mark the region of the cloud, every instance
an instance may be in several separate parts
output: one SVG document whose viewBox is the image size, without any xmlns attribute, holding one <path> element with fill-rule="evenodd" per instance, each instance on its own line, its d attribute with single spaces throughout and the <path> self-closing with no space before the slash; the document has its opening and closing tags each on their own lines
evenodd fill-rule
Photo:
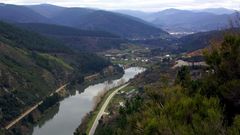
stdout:
<svg viewBox="0 0 240 135">
<path fill-rule="evenodd" d="M 75 7 L 90 7 L 94 8 L 113 9 L 132 9 L 150 11 L 160 10 L 168 8 L 190 9 L 197 9 L 210 8 L 223 7 L 227 8 L 240 9 L 240 0 L 47 0 L 49 1 L 41 0 L 0 0 L 0 2 L 4 3 L 17 4 L 38 4 L 45 3 L 54 4 L 62 6 Z"/>
</svg>

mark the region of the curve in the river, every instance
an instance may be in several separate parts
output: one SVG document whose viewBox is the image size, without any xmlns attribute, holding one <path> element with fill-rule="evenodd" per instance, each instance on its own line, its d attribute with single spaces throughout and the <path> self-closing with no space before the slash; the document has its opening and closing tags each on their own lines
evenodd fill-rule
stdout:
<svg viewBox="0 0 240 135">
<path fill-rule="evenodd" d="M 138 67 L 133 67 L 131 68 L 125 69 L 125 72 L 122 78 L 116 80 L 103 82 L 104 83 L 97 83 L 99 84 L 92 85 L 86 88 L 83 93 L 78 93 L 80 92 L 76 91 L 76 95 L 68 97 L 61 101 L 59 106 L 59 110 L 58 112 L 52 119 L 45 121 L 43 125 L 38 125 L 34 127 L 32 135 L 72 135 L 75 130 L 81 122 L 82 118 L 89 112 L 93 109 L 94 103 L 94 98 L 97 94 L 105 89 L 110 89 L 116 87 L 119 83 L 120 82 L 124 80 L 126 82 L 133 78 L 138 74 L 144 71 L 146 69 Z"/>
</svg>

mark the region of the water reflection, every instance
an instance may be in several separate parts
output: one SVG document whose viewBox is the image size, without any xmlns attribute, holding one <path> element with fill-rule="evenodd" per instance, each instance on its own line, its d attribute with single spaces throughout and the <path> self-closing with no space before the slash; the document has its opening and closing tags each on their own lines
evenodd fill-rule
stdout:
<svg viewBox="0 0 240 135">
<path fill-rule="evenodd" d="M 81 93 L 78 92 L 80 91 L 75 91 L 76 93 L 66 98 L 60 102 L 59 110 L 55 112 L 56 113 L 54 117 L 53 118 L 54 113 L 49 114 L 49 118 L 45 118 L 45 120 L 43 119 L 44 122 L 40 122 L 35 128 L 34 126 L 33 135 L 72 135 L 75 130 L 81 122 L 81 120 L 87 113 L 91 111 L 94 105 L 94 97 L 100 92 L 104 90 L 108 90 L 128 81 L 136 75 L 144 71 L 145 70 L 144 68 L 134 67 L 135 68 L 131 68 L 125 69 L 125 72 L 122 78 L 120 79 L 115 80 L 111 81 L 106 81 L 103 83 L 99 83 L 88 87 Z"/>
<path fill-rule="evenodd" d="M 43 118 L 38 121 L 38 125 L 40 128 L 48 121 L 54 118 L 55 114 L 57 114 L 58 113 L 60 104 L 58 104 L 56 105 L 51 108 L 46 112 L 45 112 L 43 117 L 41 117 Z"/>
</svg>

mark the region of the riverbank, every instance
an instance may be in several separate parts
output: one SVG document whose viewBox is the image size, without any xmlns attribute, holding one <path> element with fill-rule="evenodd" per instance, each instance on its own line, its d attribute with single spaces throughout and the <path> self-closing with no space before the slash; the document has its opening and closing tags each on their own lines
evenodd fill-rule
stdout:
<svg viewBox="0 0 240 135">
<path fill-rule="evenodd" d="M 85 117 L 83 118 L 81 123 L 79 127 L 78 127 L 74 133 L 74 135 L 77 135 L 88 134 L 100 110 L 107 99 L 114 91 L 120 87 L 121 86 L 114 88 L 110 90 L 105 93 L 104 94 L 101 98 L 100 102 L 98 102 L 96 106 L 91 112 L 87 113 Z"/>
<path fill-rule="evenodd" d="M 119 73 L 109 76 L 101 76 L 97 79 L 92 81 L 86 81 L 82 84 L 78 85 L 80 84 L 75 85 L 69 89 L 74 89 L 79 91 L 80 93 L 85 91 L 83 90 L 90 86 L 96 84 L 101 83 L 107 81 L 115 80 L 120 78 L 122 77 L 124 73 Z"/>
<path fill-rule="evenodd" d="M 112 99 L 119 91 L 123 89 L 129 85 L 129 83 L 127 83 L 125 84 L 120 87 L 116 89 L 109 95 L 104 103 L 101 107 L 100 111 L 98 112 L 97 116 L 94 120 L 94 122 L 92 126 L 91 127 L 90 131 L 87 133 L 90 135 L 94 135 L 96 129 L 99 123 L 99 121 L 103 116 L 104 115 L 106 114 L 107 116 L 109 113 L 110 112 L 105 112 L 105 111 L 108 106 L 108 105 Z"/>
<path fill-rule="evenodd" d="M 56 92 L 51 93 L 46 99 L 45 101 L 44 100 L 43 100 L 39 102 L 35 105 L 24 112 L 16 119 L 6 126 L 5 129 L 7 130 L 11 128 L 13 126 L 18 122 L 22 120 L 22 119 L 28 115 L 34 110 L 36 109 L 43 104 L 45 104 L 43 103 L 46 101 L 51 97 L 54 97 L 54 93 L 55 94 L 59 92 L 67 86 L 69 84 L 64 84 L 66 85 L 63 85 L 56 90 L 54 91 Z"/>
<path fill-rule="evenodd" d="M 74 133 L 77 127 L 81 124 L 82 120 L 86 114 L 93 110 L 94 106 L 96 105 L 95 98 L 99 93 L 101 93 L 106 90 L 109 90 L 119 85 L 116 85 L 123 80 L 126 80 L 123 82 L 127 82 L 138 74 L 144 71 L 144 69 L 142 68 L 137 67 L 133 67 L 131 68 L 123 70 L 125 71 L 123 76 L 119 79 L 109 81 L 105 81 L 105 82 L 92 85 L 84 89 L 84 92 L 79 93 L 79 91 L 74 91 L 77 92 L 73 95 L 71 95 L 63 100 L 59 103 L 59 109 L 57 113 L 54 117 L 49 120 L 45 121 L 43 125 L 38 125 L 34 127 L 32 135 L 51 135 L 70 135 Z"/>
<path fill-rule="evenodd" d="M 58 89 L 53 95 L 53 93 L 48 97 L 44 100 L 35 105 L 27 114 L 15 123 L 13 124 L 17 124 L 15 126 L 8 130 L 6 134 L 13 135 L 17 134 L 24 135 L 28 134 L 30 135 L 33 130 L 33 127 L 37 125 L 41 119 L 44 119 L 48 113 L 48 111 L 52 109 L 53 108 L 59 107 L 59 102 L 72 95 L 76 93 L 73 92 L 77 90 L 76 89 L 77 87 L 79 92 L 83 92 L 85 88 L 96 83 L 102 82 L 113 79 L 114 78 L 120 78 L 124 75 L 122 74 L 124 73 L 117 70 L 110 74 L 107 74 L 99 73 L 101 76 L 95 80 L 91 81 L 86 81 L 83 83 L 82 84 L 70 83 L 66 89 L 65 90 L 66 85 L 65 84 L 63 89 L 61 86 L 61 91 Z"/>
<path fill-rule="evenodd" d="M 98 113 L 100 113 L 100 110 L 103 111 L 102 113 L 104 113 L 105 109 L 104 108 L 106 108 L 108 107 L 108 103 L 110 103 L 110 100 L 113 100 L 110 98 L 113 98 L 118 91 L 125 91 L 129 89 L 125 88 L 127 85 L 125 86 L 124 84 L 124 88 L 122 85 L 115 88 L 109 90 L 101 96 L 101 100 L 99 101 L 97 105 L 91 112 L 87 113 L 85 117 L 83 118 L 81 123 L 79 127 L 75 130 L 74 135 L 76 135 L 89 134 L 91 129 L 95 123 L 94 131 L 97 126 L 98 121 L 101 117 L 103 115 Z M 98 114 L 99 116 L 99 118 L 97 120 Z M 108 100 L 109 100 L 107 103 L 105 102 Z M 143 69 L 142 73 L 144 71 Z M 131 87 L 130 87 L 128 88 L 133 88 Z M 114 94 L 114 95 L 111 94 L 115 93 Z M 109 97 L 110 99 L 108 99 Z M 104 107 L 103 109 L 103 105 Z"/>
</svg>

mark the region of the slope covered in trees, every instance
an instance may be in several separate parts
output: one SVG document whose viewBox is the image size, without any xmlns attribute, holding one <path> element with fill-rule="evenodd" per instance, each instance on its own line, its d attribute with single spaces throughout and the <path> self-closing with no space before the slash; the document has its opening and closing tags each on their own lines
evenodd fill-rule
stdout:
<svg viewBox="0 0 240 135">
<path fill-rule="evenodd" d="M 1 128 L 29 107 L 43 99 L 56 89 L 56 88 L 65 83 L 73 81 L 79 81 L 81 83 L 84 75 L 91 74 L 98 72 L 109 65 L 111 64 L 102 58 L 99 57 L 94 54 L 73 51 L 63 44 L 57 41 L 49 39 L 35 33 L 20 29 L 8 24 L 0 22 L 0 109 L 0 122 Z"/>
<path fill-rule="evenodd" d="M 120 37 L 110 33 L 101 31 L 96 31 L 82 30 L 70 27 L 55 25 L 45 24 L 31 23 L 27 23 L 25 24 L 15 24 L 18 26 L 25 29 L 39 33 L 49 37 L 54 38 L 64 43 L 68 46 L 74 49 L 88 51 L 101 51 L 114 48 L 119 48 L 121 43 L 125 42 L 126 41 L 120 38 Z"/>
<path fill-rule="evenodd" d="M 224 31 L 210 31 L 208 32 L 202 32 L 189 35 L 182 37 L 177 41 L 178 45 L 181 49 L 181 51 L 187 51 L 187 52 L 205 48 L 210 46 L 211 42 L 215 40 L 219 40 L 223 38 L 224 33 L 227 33 Z"/>
<path fill-rule="evenodd" d="M 145 74 L 140 76 L 134 83 L 137 86 L 143 86 L 144 82 L 149 82 L 144 87 L 144 93 L 141 95 L 131 99 L 126 102 L 125 107 L 120 108 L 119 115 L 101 124 L 96 133 L 100 135 L 113 134 L 140 134 L 160 134 L 167 135 L 172 134 L 197 135 L 209 134 L 213 135 L 217 134 L 238 135 L 240 134 L 240 93 L 240 82 L 240 39 L 239 35 L 229 34 L 221 43 L 214 45 L 210 51 L 205 54 L 206 61 L 209 66 L 208 69 L 204 69 L 205 72 L 203 77 L 199 79 L 192 79 L 190 73 L 190 69 L 186 67 L 179 69 L 174 84 L 171 78 L 168 81 L 165 79 L 171 77 L 172 69 L 165 70 L 163 66 L 150 69 Z"/>
</svg>

